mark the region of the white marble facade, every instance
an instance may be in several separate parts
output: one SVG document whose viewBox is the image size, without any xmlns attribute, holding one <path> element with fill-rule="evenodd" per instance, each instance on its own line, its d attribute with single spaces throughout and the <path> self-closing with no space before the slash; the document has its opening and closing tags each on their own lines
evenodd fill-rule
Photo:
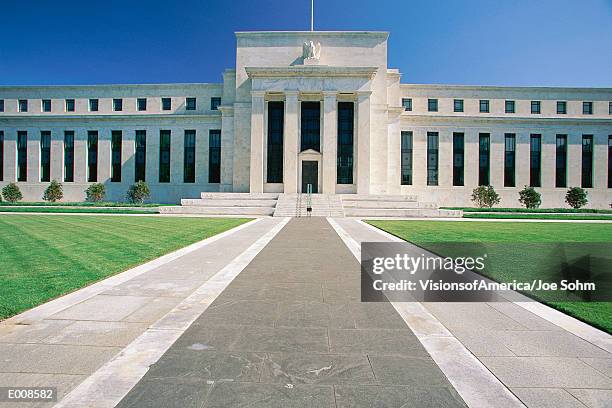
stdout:
<svg viewBox="0 0 612 408">
<path fill-rule="evenodd" d="M 50 178 L 63 182 L 66 200 L 82 200 L 87 186 L 87 132 L 93 130 L 99 131 L 97 181 L 104 183 L 110 200 L 121 200 L 135 179 L 135 131 L 146 130 L 146 178 L 153 193 L 152 201 L 176 203 L 182 198 L 198 197 L 201 191 L 296 193 L 303 190 L 303 161 L 316 166 L 316 191 L 328 194 L 417 194 L 420 200 L 445 205 L 469 205 L 470 192 L 479 184 L 479 133 L 490 134 L 490 182 L 502 197 L 502 206 L 518 206 L 518 191 L 530 182 L 530 134 L 541 134 L 541 179 L 542 207 L 561 207 L 567 187 L 556 187 L 556 134 L 567 135 L 567 186 L 581 186 L 583 135 L 592 135 L 593 145 L 592 187 L 587 188 L 591 207 L 607 208 L 612 200 L 609 182 L 612 135 L 612 88 L 538 88 L 401 84 L 399 70 L 387 67 L 387 32 L 237 32 L 236 68 L 224 71 L 222 84 L 197 84 L 0 87 L 0 130 L 2 137 L 2 186 L 17 179 L 17 133 L 27 131 L 27 180 L 18 182 L 26 200 L 38 201 L 49 182 L 41 182 L 41 132 L 51 132 L 51 153 Z M 338 103 L 353 103 L 353 183 L 337 184 L 338 136 Z M 268 106 L 276 101 L 283 101 L 282 146 L 282 180 L 268 183 Z M 306 102 L 320 103 L 319 148 L 301 150 L 302 104 Z M 514 134 L 516 142 L 515 187 L 504 187 L 504 134 Z M 438 185 L 427 184 L 427 132 L 438 132 Z M 453 132 L 464 133 L 464 186 L 453 184 Z M 195 130 L 195 182 L 184 182 L 184 130 Z M 412 132 L 412 184 L 401 184 L 401 132 Z M 160 134 L 161 130 L 171 130 L 170 182 L 159 182 Z M 221 131 L 220 176 L 218 181 L 209 178 L 209 136 L 211 131 Z M 64 182 L 64 131 L 75 131 L 74 181 Z M 121 181 L 111 181 L 111 132 L 121 130 Z M 113 110 L 113 99 L 122 99 L 122 111 Z M 428 110 L 428 99 L 437 99 L 437 111 Z M 540 113 L 531 113 L 532 100 L 540 102 Z M 162 98 L 171 98 L 170 110 L 162 110 Z M 137 110 L 138 98 L 147 100 L 146 110 Z M 556 113 L 558 101 L 565 103 L 567 113 Z M 90 99 L 98 99 L 98 111 L 90 111 Z M 51 100 L 51 112 L 43 112 L 43 100 Z M 514 113 L 506 113 L 506 101 L 514 101 Z M 187 97 L 196 99 L 195 109 L 187 109 Z M 66 100 L 74 99 L 74 111 L 66 111 Z M 462 100 L 463 112 L 454 111 L 455 100 Z M 488 101 L 488 112 L 480 112 L 480 100 Z M 27 100 L 27 113 L 19 110 L 19 101 Z M 584 102 L 592 107 L 592 113 L 584 113 Z M 212 107 L 215 98 L 222 99 L 219 108 Z"/>
</svg>

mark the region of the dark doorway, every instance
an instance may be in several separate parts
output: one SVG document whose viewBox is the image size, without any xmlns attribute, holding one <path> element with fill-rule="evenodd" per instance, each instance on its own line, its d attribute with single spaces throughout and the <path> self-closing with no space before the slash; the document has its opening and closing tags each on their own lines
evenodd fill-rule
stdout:
<svg viewBox="0 0 612 408">
<path fill-rule="evenodd" d="M 308 184 L 312 184 L 312 193 L 318 193 L 318 161 L 302 161 L 302 192 L 306 194 Z"/>
</svg>

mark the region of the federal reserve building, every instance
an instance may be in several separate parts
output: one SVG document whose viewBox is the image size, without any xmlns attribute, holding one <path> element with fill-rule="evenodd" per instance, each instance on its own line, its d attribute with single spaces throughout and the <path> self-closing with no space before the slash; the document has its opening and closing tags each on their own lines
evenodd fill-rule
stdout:
<svg viewBox="0 0 612 408">
<path fill-rule="evenodd" d="M 492 185 L 501 197 L 500 207 L 519 207 L 518 192 L 529 185 L 542 194 L 542 207 L 563 207 L 568 187 L 581 187 L 588 192 L 590 208 L 609 208 L 612 198 L 612 89 L 435 85 L 410 84 L 410 67 L 388 67 L 387 32 L 236 32 L 236 66 L 223 71 L 221 83 L 0 87 L 0 187 L 16 181 L 26 201 L 39 201 L 52 179 L 62 183 L 65 201 L 84 201 L 86 188 L 92 183 L 104 183 L 108 200 L 123 201 L 129 185 L 141 180 L 150 185 L 152 202 L 184 204 L 166 211 L 224 213 L 223 208 L 232 208 L 238 213 L 290 215 L 299 203 L 301 193 L 311 192 L 315 208 L 328 215 L 454 215 L 450 209 L 445 214 L 439 207 L 469 206 L 472 189 L 480 185 Z"/>
</svg>

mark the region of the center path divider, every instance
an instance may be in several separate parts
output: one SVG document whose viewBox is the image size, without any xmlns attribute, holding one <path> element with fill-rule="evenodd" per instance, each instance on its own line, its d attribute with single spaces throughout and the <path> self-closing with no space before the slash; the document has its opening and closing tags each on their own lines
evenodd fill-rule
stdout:
<svg viewBox="0 0 612 408">
<path fill-rule="evenodd" d="M 360 303 L 360 265 L 324 217 L 293 218 L 186 330 L 120 403 L 119 407 L 267 407 L 367 407 L 378 406 L 465 407 L 464 402 L 390 303 Z"/>
</svg>

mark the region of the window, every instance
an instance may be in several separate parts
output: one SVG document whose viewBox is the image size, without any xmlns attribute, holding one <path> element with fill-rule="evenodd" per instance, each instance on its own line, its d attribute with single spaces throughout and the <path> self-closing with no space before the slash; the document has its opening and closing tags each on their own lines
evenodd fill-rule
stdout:
<svg viewBox="0 0 612 408">
<path fill-rule="evenodd" d="M 4 132 L 0 130 L 0 181 L 4 181 L 3 177 L 4 155 Z"/>
<path fill-rule="evenodd" d="M 453 186 L 464 186 L 464 133 L 453 133 Z"/>
<path fill-rule="evenodd" d="M 111 132 L 111 182 L 121 182 L 122 174 L 122 131 L 115 130 Z"/>
<path fill-rule="evenodd" d="M 167 111 L 171 110 L 171 104 L 172 106 L 171 99 L 172 98 L 167 98 L 167 97 L 161 99 L 162 110 Z"/>
<path fill-rule="evenodd" d="M 194 97 L 190 97 L 186 98 L 186 110 L 196 110 L 196 98 Z"/>
<path fill-rule="evenodd" d="M 267 183 L 283 183 L 283 140 L 284 118 L 284 102 L 279 101 L 268 102 L 268 118 L 267 141 Z"/>
<path fill-rule="evenodd" d="M 505 133 L 504 168 L 504 187 L 515 187 L 515 179 L 516 157 L 516 135 L 512 133 Z"/>
<path fill-rule="evenodd" d="M 95 99 L 89 99 L 89 111 L 92 112 L 97 112 L 99 109 L 99 100 L 94 98 Z"/>
<path fill-rule="evenodd" d="M 565 101 L 557 101 L 557 114 L 567 114 L 567 102 Z"/>
<path fill-rule="evenodd" d="M 583 114 L 593 115 L 593 102 L 583 102 Z"/>
<path fill-rule="evenodd" d="M 593 135 L 583 135 L 582 140 L 582 171 L 581 184 L 582 188 L 593 188 L 593 179 L 592 175 L 593 171 Z"/>
<path fill-rule="evenodd" d="M 43 99 L 41 102 L 41 108 L 42 112 L 51 112 L 51 100 L 49 99 Z"/>
<path fill-rule="evenodd" d="M 612 115 L 612 102 L 609 102 L 609 114 Z M 0 100 L 0 112 L 4 110 L 3 103 L 4 102 Z"/>
<path fill-rule="evenodd" d="M 541 112 L 541 101 L 531 101 L 531 113 L 534 114 L 540 114 Z"/>
<path fill-rule="evenodd" d="M 98 146 L 98 131 L 88 131 L 88 142 L 87 146 L 88 150 L 88 171 L 87 182 L 97 182 Z"/>
<path fill-rule="evenodd" d="M 462 99 L 454 99 L 454 112 L 464 112 L 464 100 Z"/>
<path fill-rule="evenodd" d="M 438 185 L 438 132 L 427 132 L 427 185 L 434 186 Z"/>
<path fill-rule="evenodd" d="M 505 113 L 515 113 L 515 106 L 516 104 L 514 100 L 506 100 L 505 103 Z"/>
<path fill-rule="evenodd" d="M 65 131 L 64 134 L 64 182 L 74 182 L 74 131 Z"/>
<path fill-rule="evenodd" d="M 320 102 L 301 102 L 301 151 L 309 149 L 320 151 Z"/>
<path fill-rule="evenodd" d="M 135 137 L 135 182 L 142 181 L 146 181 L 146 130 L 136 130 Z"/>
<path fill-rule="evenodd" d="M 2 99 L 0 99 L 0 112 L 4 112 L 4 100 Z M 611 103 L 611 114 L 612 112 L 612 101 Z"/>
<path fill-rule="evenodd" d="M 185 130 L 184 137 L 184 183 L 195 183 L 195 154 L 196 134 L 196 130 Z"/>
<path fill-rule="evenodd" d="M 480 100 L 479 103 L 479 112 L 482 113 L 489 113 L 489 100 Z"/>
<path fill-rule="evenodd" d="M 159 183 L 170 183 L 170 171 L 171 149 L 171 130 L 160 130 L 160 138 L 159 171 Z"/>
<path fill-rule="evenodd" d="M 209 183 L 220 183 L 220 172 L 221 150 L 221 130 L 215 130 L 211 129 L 209 132 Z"/>
<path fill-rule="evenodd" d="M 556 162 L 555 187 L 567 187 L 567 135 L 562 135 L 558 134 L 556 137 Z"/>
<path fill-rule="evenodd" d="M 147 109 L 147 99 L 145 98 L 138 98 L 137 101 L 137 110 L 140 111 L 146 111 Z"/>
<path fill-rule="evenodd" d="M 40 182 L 50 182 L 50 166 L 51 160 L 50 156 L 51 142 L 51 131 L 41 131 L 40 148 Z"/>
<path fill-rule="evenodd" d="M 431 112 L 437 112 L 438 110 L 438 100 L 436 99 L 428 99 L 428 111 Z"/>
<path fill-rule="evenodd" d="M 210 109 L 213 110 L 218 110 L 218 108 L 221 104 L 221 97 L 213 97 L 211 98 L 211 102 Z"/>
<path fill-rule="evenodd" d="M 401 134 L 401 185 L 413 185 L 412 169 L 413 149 L 413 132 L 409 131 L 402 131 Z"/>
<path fill-rule="evenodd" d="M 541 134 L 531 134 L 530 137 L 530 187 L 541 187 Z"/>
<path fill-rule="evenodd" d="M 350 102 L 338 102 L 338 127 L 337 131 L 338 135 L 337 158 L 337 184 L 353 184 L 354 140 L 354 103 Z"/>
<path fill-rule="evenodd" d="M 412 99 L 410 98 L 402 98 L 402 105 L 405 111 L 412 111 Z"/>
<path fill-rule="evenodd" d="M 114 98 L 113 101 L 113 111 L 122 111 L 123 104 L 121 103 L 123 102 L 121 98 Z"/>
<path fill-rule="evenodd" d="M 75 100 L 73 99 L 66 99 L 65 102 L 65 108 L 66 112 L 74 112 L 75 110 Z"/>
<path fill-rule="evenodd" d="M 18 111 L 21 112 L 27 112 L 28 110 L 28 100 L 19 100 L 18 103 Z"/>
<path fill-rule="evenodd" d="M 23 182 L 27 181 L 27 131 L 18 131 L 17 134 L 17 182 Z"/>
<path fill-rule="evenodd" d="M 608 140 L 608 188 L 612 188 L 612 135 L 609 135 Z M 2 180 L 1 173 L 2 154 L 1 139 L 1 134 L 0 137 L 0 180 Z"/>
<path fill-rule="evenodd" d="M 480 133 L 479 136 L 479 185 L 484 186 L 488 186 L 490 183 L 490 134 L 486 133 Z"/>
</svg>

